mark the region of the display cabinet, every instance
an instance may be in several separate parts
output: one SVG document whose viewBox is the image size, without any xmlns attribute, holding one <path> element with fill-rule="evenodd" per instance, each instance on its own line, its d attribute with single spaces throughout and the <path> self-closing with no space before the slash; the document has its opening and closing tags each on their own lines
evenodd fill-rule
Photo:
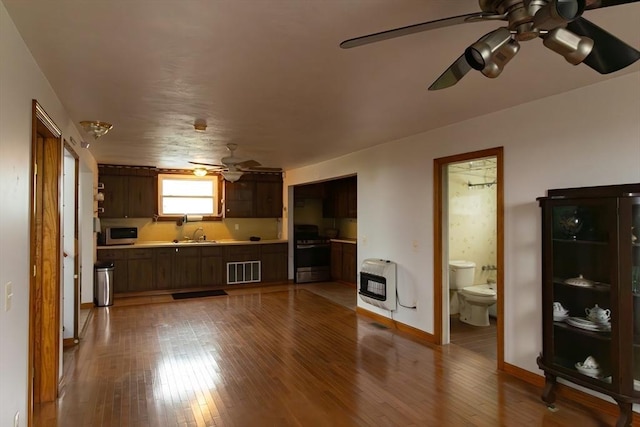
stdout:
<svg viewBox="0 0 640 427">
<path fill-rule="evenodd" d="M 618 404 L 620 411 L 617 426 L 632 425 L 632 404 L 640 401 L 640 184 L 621 185 L 549 190 L 546 197 L 538 198 L 542 211 L 542 289 L 543 349 L 537 361 L 539 367 L 544 371 L 546 380 L 542 398 L 550 406 L 554 404 L 557 379 L 560 378 L 612 397 Z"/>
</svg>

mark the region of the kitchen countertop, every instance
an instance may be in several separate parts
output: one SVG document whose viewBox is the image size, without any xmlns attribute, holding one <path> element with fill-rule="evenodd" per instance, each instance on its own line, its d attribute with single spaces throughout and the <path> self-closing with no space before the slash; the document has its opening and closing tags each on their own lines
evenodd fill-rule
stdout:
<svg viewBox="0 0 640 427">
<path fill-rule="evenodd" d="M 189 247 L 193 246 L 197 247 L 202 246 L 216 246 L 239 245 L 268 244 L 285 243 L 289 241 L 279 239 L 254 241 L 246 240 L 220 239 L 222 240 L 201 241 L 195 242 L 181 242 L 175 243 L 167 241 L 148 241 L 125 245 L 120 245 L 98 246 L 97 249 L 130 249 L 156 247 L 183 247 L 187 246 Z"/>
<path fill-rule="evenodd" d="M 353 244 L 357 244 L 357 239 L 347 238 L 337 238 L 333 239 L 330 239 L 331 242 L 344 243 Z"/>
</svg>

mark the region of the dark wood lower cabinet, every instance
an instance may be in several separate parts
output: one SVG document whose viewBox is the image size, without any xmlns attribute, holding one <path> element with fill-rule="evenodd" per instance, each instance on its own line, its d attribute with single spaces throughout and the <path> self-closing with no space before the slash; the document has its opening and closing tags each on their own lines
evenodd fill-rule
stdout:
<svg viewBox="0 0 640 427">
<path fill-rule="evenodd" d="M 288 276 L 287 268 L 288 264 L 287 260 L 288 256 L 288 246 L 285 242 L 281 244 L 264 245 L 262 246 L 261 257 L 262 279 L 263 282 L 273 282 L 286 281 Z"/>
<path fill-rule="evenodd" d="M 155 289 L 154 276 L 154 264 L 153 249 L 132 249 L 127 251 L 127 291 L 131 292 L 146 291 Z"/>
<path fill-rule="evenodd" d="M 332 280 L 345 282 L 354 284 L 357 283 L 357 245 L 353 243 L 331 242 L 331 274 Z"/>
<path fill-rule="evenodd" d="M 214 246 L 205 245 L 199 246 L 178 246 L 168 247 L 99 249 L 98 254 L 98 261 L 112 261 L 114 265 L 114 294 L 152 291 L 165 291 L 203 287 L 226 286 L 226 271 L 228 262 L 261 261 L 261 282 L 285 282 L 288 278 L 288 243 L 275 243 L 273 244 L 261 244 Z"/>
<path fill-rule="evenodd" d="M 225 268 L 223 260 L 223 251 L 221 246 L 206 246 L 201 248 L 201 285 L 205 287 L 222 285 L 225 283 L 224 278 L 224 274 Z"/>
</svg>

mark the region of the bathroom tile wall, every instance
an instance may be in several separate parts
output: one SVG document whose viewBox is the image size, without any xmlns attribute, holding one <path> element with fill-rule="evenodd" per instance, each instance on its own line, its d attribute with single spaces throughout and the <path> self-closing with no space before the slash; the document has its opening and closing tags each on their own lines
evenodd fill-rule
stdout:
<svg viewBox="0 0 640 427">
<path fill-rule="evenodd" d="M 469 183 L 473 184 L 493 181 L 493 176 L 483 177 L 456 172 L 449 174 L 449 259 L 465 260 L 476 262 L 476 267 L 474 284 L 486 283 L 488 279 L 495 279 L 496 271 L 482 271 L 482 265 L 496 265 L 496 194 L 496 186 L 487 187 L 485 186 L 469 187 Z"/>
</svg>

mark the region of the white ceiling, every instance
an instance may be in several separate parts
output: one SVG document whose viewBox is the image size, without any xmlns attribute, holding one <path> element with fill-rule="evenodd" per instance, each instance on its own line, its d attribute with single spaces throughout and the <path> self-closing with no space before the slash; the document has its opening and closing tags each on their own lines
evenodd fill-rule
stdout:
<svg viewBox="0 0 640 427">
<path fill-rule="evenodd" d="M 342 40 L 395 27 L 480 11 L 476 0 L 227 0 L 2 0 L 31 52 L 74 121 L 101 120 L 115 124 L 110 133 L 91 144 L 90 150 L 99 163 L 180 167 L 188 167 L 188 160 L 218 163 L 227 153 L 224 147 L 227 142 L 238 143 L 237 157 L 254 159 L 267 166 L 289 169 L 325 160 L 386 142 L 640 70 L 640 61 L 621 71 L 604 77 L 585 65 L 573 66 L 543 46 L 539 39 L 522 43 L 522 50 L 497 79 L 489 79 L 472 70 L 457 86 L 441 91 L 427 91 L 427 87 L 473 42 L 500 23 L 473 23 L 421 33 L 347 50 L 337 47 Z M 584 12 L 583 16 L 640 50 L 640 2 Z M 205 119 L 209 127 L 204 134 L 193 131 L 194 120 Z M 549 115 L 558 113 L 549 105 Z"/>
</svg>

